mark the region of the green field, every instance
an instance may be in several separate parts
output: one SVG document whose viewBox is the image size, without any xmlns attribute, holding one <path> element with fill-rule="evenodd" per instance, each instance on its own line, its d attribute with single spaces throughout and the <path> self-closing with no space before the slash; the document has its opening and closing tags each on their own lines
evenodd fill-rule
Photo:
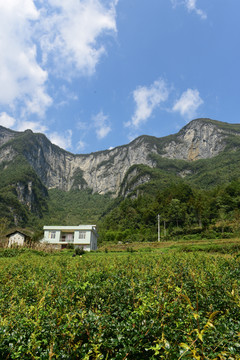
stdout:
<svg viewBox="0 0 240 360">
<path fill-rule="evenodd" d="M 205 244 L 205 249 L 198 249 L 194 243 L 191 250 L 181 245 L 177 248 L 171 245 L 156 249 L 146 247 L 134 252 L 134 247 L 121 252 L 110 252 L 110 250 L 73 257 L 71 250 L 55 253 L 46 253 L 27 249 L 23 250 L 9 249 L 0 251 L 0 359 L 82 359 L 86 360 L 101 359 L 137 360 L 150 359 L 240 359 L 240 261 L 239 250 L 230 243 L 221 247 L 231 246 L 231 254 L 211 251 Z"/>
</svg>

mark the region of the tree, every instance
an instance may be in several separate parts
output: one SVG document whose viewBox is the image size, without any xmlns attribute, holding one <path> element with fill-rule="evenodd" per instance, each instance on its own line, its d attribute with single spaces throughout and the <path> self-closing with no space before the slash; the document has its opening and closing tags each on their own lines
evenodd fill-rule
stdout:
<svg viewBox="0 0 240 360">
<path fill-rule="evenodd" d="M 1 236 L 5 235 L 6 232 L 10 224 L 9 218 L 8 220 L 6 217 L 2 217 L 1 219 L 0 217 L 0 236 L 3 237 Z"/>
<path fill-rule="evenodd" d="M 183 213 L 180 200 L 176 199 L 172 199 L 169 205 L 169 217 L 173 223 L 175 222 L 177 227 L 179 227 L 179 221 L 183 220 L 182 219 Z"/>
</svg>

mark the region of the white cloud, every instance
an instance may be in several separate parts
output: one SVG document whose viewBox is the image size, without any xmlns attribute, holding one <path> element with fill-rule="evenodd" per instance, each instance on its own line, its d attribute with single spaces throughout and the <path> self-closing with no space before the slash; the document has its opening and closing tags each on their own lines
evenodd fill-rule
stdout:
<svg viewBox="0 0 240 360">
<path fill-rule="evenodd" d="M 102 112 L 104 111 L 101 111 L 95 115 L 91 116 L 91 121 L 87 122 L 88 121 L 79 121 L 76 125 L 76 127 L 79 131 L 79 133 L 81 140 L 77 143 L 77 150 L 80 151 L 84 150 L 86 148 L 86 144 L 82 139 L 83 139 L 90 133 L 91 133 L 95 132 L 97 139 L 101 140 L 107 136 L 111 131 L 111 125 L 109 119 L 109 117 Z"/>
<path fill-rule="evenodd" d="M 17 125 L 17 131 L 24 131 L 28 129 L 30 129 L 34 132 L 37 132 L 44 133 L 48 130 L 46 126 L 40 122 L 36 122 L 23 120 L 24 121 L 20 121 Z"/>
<path fill-rule="evenodd" d="M 65 149 L 71 149 L 72 145 L 72 129 L 71 131 L 70 129 L 66 131 L 64 135 L 60 134 L 56 132 L 51 133 L 48 135 L 50 140 L 53 144 L 57 145 L 62 148 Z"/>
<path fill-rule="evenodd" d="M 13 117 L 9 116 L 6 112 L 2 112 L 0 115 L 0 125 L 8 128 L 12 128 L 14 125 L 16 121 Z"/>
<path fill-rule="evenodd" d="M 202 10 L 197 7 L 197 0 L 171 0 L 172 3 L 174 7 L 178 5 L 184 5 L 189 12 L 195 12 L 201 18 L 205 20 L 207 18 L 207 14 Z"/>
<path fill-rule="evenodd" d="M 175 112 L 180 112 L 181 116 L 188 118 L 186 119 L 191 119 L 195 117 L 196 116 L 196 112 L 199 107 L 199 106 L 203 104 L 203 101 L 197 89 L 187 89 L 175 103 L 172 109 Z"/>
<path fill-rule="evenodd" d="M 189 12 L 193 11 L 203 19 L 206 19 L 207 17 L 206 13 L 202 10 L 198 8 L 196 4 L 197 0 L 185 0 L 185 4 Z"/>
<path fill-rule="evenodd" d="M 93 116 L 94 125 L 96 133 L 98 139 L 102 139 L 106 137 L 109 133 L 111 131 L 111 127 L 108 118 L 108 116 L 104 115 L 104 114 L 101 110 L 97 115 Z"/>
<path fill-rule="evenodd" d="M 112 129 L 108 126 L 104 126 L 100 127 L 100 128 L 96 130 L 96 132 L 98 139 L 102 139 L 106 137 L 111 130 Z"/>
<path fill-rule="evenodd" d="M 79 121 L 76 126 L 78 130 L 85 131 L 89 130 L 89 124 L 86 122 Z"/>
<path fill-rule="evenodd" d="M 117 1 L 111 1 L 108 7 L 104 6 L 102 0 L 87 0 L 83 1 L 75 0 L 68 1 L 56 0 L 48 0 L 48 6 L 43 7 L 40 27 L 40 33 L 45 28 L 45 34 L 41 38 L 41 45 L 44 55 L 44 59 L 45 63 L 51 63 L 61 76 L 68 78 L 76 71 L 88 75 L 94 73 L 95 68 L 101 57 L 105 52 L 104 46 L 98 41 L 100 36 L 109 32 L 113 33 L 116 32 L 116 9 Z"/>
<path fill-rule="evenodd" d="M 156 81 L 148 87 L 144 86 L 139 86 L 133 93 L 133 97 L 136 104 L 135 114 L 133 115 L 131 121 L 126 124 L 126 126 L 132 126 L 136 128 L 140 126 L 143 123 L 147 121 L 147 120 L 152 114 L 155 109 L 161 105 L 161 103 L 166 101 L 169 95 L 169 91 L 166 84 L 164 80 L 161 79 Z"/>
<path fill-rule="evenodd" d="M 80 140 L 77 144 L 77 150 L 80 151 L 84 150 L 86 146 L 86 143 L 84 141 Z"/>
<path fill-rule="evenodd" d="M 55 74 L 59 74 L 68 80 L 76 76 L 93 74 L 102 55 L 106 52 L 102 36 L 110 33 L 116 34 L 116 10 L 117 0 L 70 0 L 66 1 L 58 0 L 14 0 L 6 1 L 0 0 L 0 84 L 0 105 L 17 114 L 19 119 L 25 119 L 31 114 L 36 114 L 41 117 L 45 115 L 46 111 L 52 104 L 53 100 L 49 93 L 49 82 Z M 66 98 L 66 92 L 63 88 L 62 95 L 65 101 L 57 100 L 59 106 L 63 105 L 68 101 L 77 99 L 76 95 L 69 92 Z M 51 90 L 55 91 L 54 84 Z"/>
<path fill-rule="evenodd" d="M 55 102 L 55 104 L 54 104 L 56 108 L 60 108 L 69 104 L 71 103 L 69 102 L 77 101 L 78 99 L 78 98 L 77 94 L 73 91 L 70 90 L 69 86 L 63 85 L 62 85 L 55 90 L 54 98 Z"/>
<path fill-rule="evenodd" d="M 0 105 L 5 105 L 16 106 L 18 102 L 21 102 L 21 108 L 24 109 L 24 114 L 29 113 L 35 113 L 39 115 L 43 115 L 45 111 L 52 101 L 46 90 L 46 83 L 48 76 L 47 71 L 43 70 L 38 63 L 36 46 L 32 39 L 32 24 L 37 21 L 39 17 L 39 13 L 34 4 L 33 0 L 13 0 L 9 1 L 0 1 L 0 32 L 2 35 L 0 39 L 0 82 L 2 85 L 0 88 Z"/>
</svg>

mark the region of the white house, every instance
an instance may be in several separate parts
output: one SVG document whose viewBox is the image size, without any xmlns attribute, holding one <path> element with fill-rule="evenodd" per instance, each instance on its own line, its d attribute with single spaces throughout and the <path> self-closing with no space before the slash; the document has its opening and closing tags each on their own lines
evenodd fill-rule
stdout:
<svg viewBox="0 0 240 360">
<path fill-rule="evenodd" d="M 69 244 L 73 244 L 74 248 L 82 248 L 87 251 L 93 250 L 97 250 L 97 240 L 98 236 L 95 225 L 81 225 L 77 226 L 44 226 L 44 238 L 40 241 L 43 243 L 53 244 L 55 248 L 65 249 Z"/>
<path fill-rule="evenodd" d="M 8 247 L 14 246 L 15 245 L 19 246 L 23 246 L 26 241 L 28 238 L 29 237 L 25 234 L 17 230 L 13 232 L 6 235 L 6 236 L 8 239 Z"/>
</svg>

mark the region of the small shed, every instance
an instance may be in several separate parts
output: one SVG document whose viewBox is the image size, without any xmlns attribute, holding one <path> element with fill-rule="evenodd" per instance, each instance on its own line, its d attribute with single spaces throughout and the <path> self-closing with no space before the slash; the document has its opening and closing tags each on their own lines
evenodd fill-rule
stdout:
<svg viewBox="0 0 240 360">
<path fill-rule="evenodd" d="M 17 230 L 13 232 L 6 235 L 6 236 L 8 239 L 8 247 L 10 247 L 14 245 L 21 246 L 23 246 L 29 238 L 29 236 L 20 231 Z"/>
</svg>

